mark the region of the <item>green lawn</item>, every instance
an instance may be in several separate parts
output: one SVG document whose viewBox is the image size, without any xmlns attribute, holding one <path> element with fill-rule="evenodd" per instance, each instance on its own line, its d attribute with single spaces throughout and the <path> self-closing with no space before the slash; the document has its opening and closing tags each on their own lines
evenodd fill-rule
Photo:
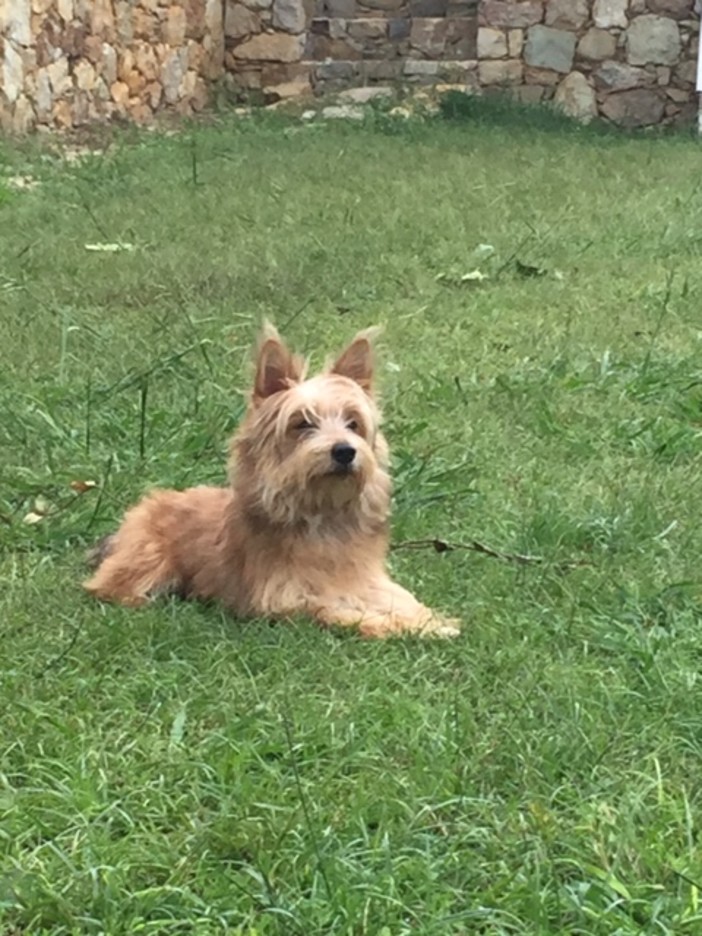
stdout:
<svg viewBox="0 0 702 936">
<path fill-rule="evenodd" d="M 118 133 L 105 154 L 69 163 L 50 147 L 0 145 L 0 934 L 163 934 L 263 936 L 575 936 L 701 933 L 702 663 L 702 187 L 700 143 L 690 138 L 624 137 L 442 119 L 396 125 L 380 115 L 361 125 L 307 125 L 282 117 L 221 120 L 174 135 Z M 320 631 L 304 620 L 288 626 L 232 620 L 217 608 L 163 601 L 142 612 L 101 606 L 81 594 L 84 547 L 114 526 L 124 508 L 151 486 L 223 482 L 226 444 L 241 414 L 249 377 L 250 343 L 264 314 L 317 364 L 361 327 L 383 322 L 382 384 L 396 483 L 394 542 L 435 537 L 543 558 L 524 566 L 470 551 L 399 550 L 392 555 L 393 574 L 427 603 L 464 618 L 465 632 L 456 642 L 374 641 Z M 127 242 L 135 248 L 108 254 L 84 245 Z M 6 180 L 22 173 L 41 183 L 19 191 Z M 488 279 L 460 282 L 478 266 Z M 98 482 L 82 495 L 70 483 Z"/>
</svg>

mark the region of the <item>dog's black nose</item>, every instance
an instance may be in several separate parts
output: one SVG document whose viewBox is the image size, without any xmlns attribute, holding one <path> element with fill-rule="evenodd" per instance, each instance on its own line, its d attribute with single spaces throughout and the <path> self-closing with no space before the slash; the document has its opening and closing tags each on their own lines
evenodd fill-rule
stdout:
<svg viewBox="0 0 702 936">
<path fill-rule="evenodd" d="M 347 467 L 351 465 L 355 457 L 356 449 L 347 443 L 337 443 L 332 446 L 331 455 L 334 462 L 341 466 Z"/>
</svg>

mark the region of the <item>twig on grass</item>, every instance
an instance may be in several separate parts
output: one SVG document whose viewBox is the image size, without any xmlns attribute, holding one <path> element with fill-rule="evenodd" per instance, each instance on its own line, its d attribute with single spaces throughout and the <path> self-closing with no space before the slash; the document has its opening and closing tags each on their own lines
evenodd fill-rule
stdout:
<svg viewBox="0 0 702 936">
<path fill-rule="evenodd" d="M 402 541 L 391 545 L 391 550 L 432 548 L 439 553 L 461 550 L 472 551 L 509 563 L 522 565 L 539 564 L 545 564 L 547 560 L 541 556 L 505 552 L 489 546 L 477 540 L 472 540 L 468 542 L 450 542 L 437 538 L 422 539 Z M 586 560 L 574 560 L 556 564 L 559 570 L 565 571 L 591 564 Z"/>
</svg>

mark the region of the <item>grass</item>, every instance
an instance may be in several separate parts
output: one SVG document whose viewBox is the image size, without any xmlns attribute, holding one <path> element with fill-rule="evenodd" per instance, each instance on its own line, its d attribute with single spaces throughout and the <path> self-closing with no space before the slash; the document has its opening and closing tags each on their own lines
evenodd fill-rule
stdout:
<svg viewBox="0 0 702 936">
<path fill-rule="evenodd" d="M 105 153 L 68 163 L 57 148 L 0 144 L 1 179 L 25 173 L 41 183 L 31 190 L 0 183 L 0 618 L 2 630 L 0 796 L 0 931 L 5 936 L 61 934 L 185 934 L 391 936 L 595 936 L 700 933 L 702 697 L 700 693 L 702 372 L 702 188 L 697 141 L 538 130 L 515 122 L 410 121 L 400 126 L 379 113 L 361 126 L 301 124 L 283 118 L 221 119 L 174 135 L 118 133 Z M 90 602 L 80 591 L 84 546 L 113 527 L 123 509 L 150 486 L 222 482 L 225 444 L 243 411 L 251 339 L 265 314 L 317 362 L 362 326 L 385 323 L 384 400 L 396 482 L 394 541 L 433 537 L 541 556 L 541 564 L 515 565 L 467 551 L 398 550 L 391 555 L 395 575 L 428 602 L 466 620 L 464 636 L 451 643 L 363 642 L 351 634 L 319 633 L 308 621 L 282 626 L 232 620 L 216 608 L 165 602 L 135 613 Z M 88 252 L 86 243 L 134 244 L 116 253 Z M 461 281 L 478 267 L 487 279 Z"/>
</svg>

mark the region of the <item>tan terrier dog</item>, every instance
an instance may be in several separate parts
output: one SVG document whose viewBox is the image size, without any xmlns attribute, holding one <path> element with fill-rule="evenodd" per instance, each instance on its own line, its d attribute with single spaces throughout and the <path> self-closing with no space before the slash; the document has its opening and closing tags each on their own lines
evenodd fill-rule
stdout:
<svg viewBox="0 0 702 936">
<path fill-rule="evenodd" d="M 447 637 L 459 634 L 458 621 L 438 616 L 388 577 L 386 570 L 391 483 L 388 473 L 388 447 L 379 427 L 380 415 L 373 393 L 374 359 L 370 331 L 359 333 L 327 371 L 305 380 L 305 361 L 290 352 L 273 327 L 266 325 L 259 344 L 254 385 L 247 413 L 231 445 L 229 488 L 197 487 L 183 491 L 154 491 L 129 511 L 117 533 L 107 538 L 95 551 L 98 569 L 84 587 L 98 598 L 136 606 L 159 594 L 177 592 L 187 597 L 218 600 L 238 615 L 282 618 L 306 614 L 324 625 L 355 626 L 365 637 L 384 637 L 405 633 Z"/>
</svg>

